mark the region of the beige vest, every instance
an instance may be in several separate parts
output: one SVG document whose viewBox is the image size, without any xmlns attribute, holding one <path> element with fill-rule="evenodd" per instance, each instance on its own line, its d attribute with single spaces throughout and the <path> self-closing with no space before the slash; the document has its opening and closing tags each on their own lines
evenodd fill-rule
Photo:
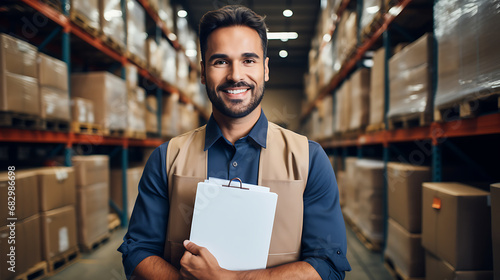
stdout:
<svg viewBox="0 0 500 280">
<path fill-rule="evenodd" d="M 258 184 L 264 186 L 269 187 L 271 191 L 278 194 L 278 199 L 267 265 L 269 267 L 299 260 L 303 219 L 303 194 L 307 181 L 309 162 L 309 147 L 307 138 L 289 131 L 269 122 L 266 148 L 261 148 L 259 165 Z M 179 269 L 180 261 L 184 252 L 183 241 L 189 238 L 197 184 L 207 178 L 208 150 L 204 152 L 206 125 L 195 130 L 174 138 L 169 142 L 166 159 L 166 168 L 168 179 L 168 186 L 170 209 L 165 243 L 164 258 Z"/>
</svg>

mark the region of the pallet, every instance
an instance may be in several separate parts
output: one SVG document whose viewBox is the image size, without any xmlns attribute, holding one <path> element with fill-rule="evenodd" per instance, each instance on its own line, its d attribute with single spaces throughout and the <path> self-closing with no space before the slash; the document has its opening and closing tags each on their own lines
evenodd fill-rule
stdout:
<svg viewBox="0 0 500 280">
<path fill-rule="evenodd" d="M 379 242 L 371 240 L 363 234 L 361 230 L 356 223 L 354 223 L 352 219 L 349 215 L 343 214 L 344 218 L 344 219 L 347 224 L 352 230 L 358 239 L 368 250 L 376 252 L 381 252 L 383 248 L 383 246 L 382 242 Z"/>
<path fill-rule="evenodd" d="M 110 233 L 112 233 L 116 231 L 120 228 L 120 224 L 121 224 L 120 220 L 117 214 L 115 213 L 109 213 L 108 216 L 108 229 Z"/>
<path fill-rule="evenodd" d="M 47 5 L 54 9 L 55 9 L 61 13 L 62 13 L 62 4 L 60 0 L 42 0 L 40 1 Z"/>
<path fill-rule="evenodd" d="M 124 129 L 103 129 L 103 135 L 113 137 L 125 137 L 126 130 Z"/>
<path fill-rule="evenodd" d="M 385 123 L 380 123 L 376 124 L 371 124 L 366 127 L 366 132 L 371 132 L 380 131 L 385 129 Z"/>
<path fill-rule="evenodd" d="M 146 132 L 146 137 L 149 138 L 160 138 L 162 137 L 158 134 L 160 133 L 154 132 Z"/>
<path fill-rule="evenodd" d="M 142 68 L 146 68 L 146 61 L 145 61 L 136 55 L 128 51 L 126 53 L 126 57 L 131 61 L 138 66 Z"/>
<path fill-rule="evenodd" d="M 109 241 L 111 234 L 108 232 L 106 232 L 106 233 L 100 236 L 94 241 L 88 244 L 80 244 L 80 248 L 81 252 L 89 253 L 94 251 Z"/>
<path fill-rule="evenodd" d="M 42 127 L 41 120 L 39 116 L 22 113 L 12 112 L 0 112 L 0 126 L 5 127 L 9 127 L 23 129 L 41 129 Z"/>
<path fill-rule="evenodd" d="M 384 266 L 392 277 L 399 280 L 423 280 L 426 278 L 421 278 L 409 277 L 404 274 L 397 266 L 395 266 L 391 259 L 386 256 L 384 258 Z"/>
<path fill-rule="evenodd" d="M 143 131 L 141 132 L 129 130 L 126 130 L 125 133 L 125 137 L 127 138 L 142 139 L 146 139 L 147 137 L 147 136 L 146 132 Z"/>
<path fill-rule="evenodd" d="M 42 119 L 41 123 L 43 124 L 41 125 L 43 130 L 53 131 L 62 132 L 69 132 L 70 126 L 70 125 L 69 121 L 65 120 L 55 119 Z"/>
<path fill-rule="evenodd" d="M 55 257 L 48 261 L 48 266 L 50 274 L 53 275 L 61 271 L 78 260 L 80 256 L 80 253 L 78 247 L 74 247 L 74 248 L 68 250 L 62 254 L 56 257 Z"/>
<path fill-rule="evenodd" d="M 101 125 L 89 123 L 72 122 L 71 125 L 71 131 L 75 133 L 86 134 L 98 135 L 102 135 L 103 131 L 102 130 Z"/>
<path fill-rule="evenodd" d="M 120 54 L 123 55 L 125 54 L 125 44 L 123 43 L 121 44 L 114 38 L 105 34 L 102 34 L 100 38 L 103 43 Z"/>
<path fill-rule="evenodd" d="M 413 127 L 424 126 L 428 125 L 432 122 L 431 117 L 428 113 L 424 112 L 420 112 L 422 113 L 416 113 L 408 115 L 397 116 L 389 118 L 388 121 L 388 128 L 389 130 L 393 130 L 401 128 L 406 129 Z"/>
<path fill-rule="evenodd" d="M 88 33 L 97 38 L 99 38 L 102 33 L 100 29 L 96 27 L 91 24 L 92 21 L 89 19 L 84 15 L 79 12 L 72 9 L 70 12 L 70 17 L 71 21 Z"/>
<path fill-rule="evenodd" d="M 48 266 L 46 261 L 43 261 L 38 263 L 29 269 L 25 272 L 19 275 L 14 278 L 16 280 L 37 280 L 42 279 L 48 276 Z"/>
<path fill-rule="evenodd" d="M 472 118 L 482 114 L 500 111 L 500 92 L 495 92 L 491 93 L 481 93 L 472 95 L 465 98 L 461 101 L 446 105 L 435 108 L 434 113 L 434 119 L 438 122 L 449 121 L 464 118 Z"/>
</svg>

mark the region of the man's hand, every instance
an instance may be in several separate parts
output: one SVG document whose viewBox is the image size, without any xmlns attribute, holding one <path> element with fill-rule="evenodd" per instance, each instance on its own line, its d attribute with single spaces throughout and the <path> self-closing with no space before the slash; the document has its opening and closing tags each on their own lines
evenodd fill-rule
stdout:
<svg viewBox="0 0 500 280">
<path fill-rule="evenodd" d="M 183 244 L 186 250 L 180 262 L 181 266 L 181 271 L 180 269 L 181 276 L 185 279 L 200 279 L 198 280 L 207 279 L 227 279 L 228 277 L 229 271 L 224 269 L 220 267 L 215 257 L 210 253 L 208 249 L 197 245 L 189 240 L 185 240 Z"/>
</svg>

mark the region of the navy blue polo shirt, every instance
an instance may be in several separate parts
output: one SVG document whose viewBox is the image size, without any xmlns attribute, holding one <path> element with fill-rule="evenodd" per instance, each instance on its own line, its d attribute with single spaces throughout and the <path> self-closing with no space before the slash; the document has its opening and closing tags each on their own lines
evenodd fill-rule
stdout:
<svg viewBox="0 0 500 280">
<path fill-rule="evenodd" d="M 343 279 L 345 275 L 344 271 L 350 271 L 351 269 L 346 257 L 347 246 L 345 226 L 339 203 L 339 194 L 335 176 L 327 155 L 318 143 L 309 140 L 309 171 L 307 183 L 303 197 L 304 216 L 301 249 L 301 260 L 305 261 L 312 265 L 323 279 Z M 139 185 L 139 194 L 136 200 L 128 231 L 122 244 L 118 249 L 122 254 L 125 272 L 128 279 L 137 265 L 144 259 L 152 255 L 163 256 L 167 224 L 169 215 L 168 182 L 166 171 L 166 156 L 168 141 L 155 149 L 145 166 Z M 236 141 L 234 145 L 225 138 L 212 115 L 207 124 L 204 150 L 208 150 L 208 176 L 227 179 L 238 177 L 245 183 L 257 184 L 260 153 L 261 147 L 266 148 L 268 121 L 263 112 L 259 119 L 248 135 Z"/>
</svg>

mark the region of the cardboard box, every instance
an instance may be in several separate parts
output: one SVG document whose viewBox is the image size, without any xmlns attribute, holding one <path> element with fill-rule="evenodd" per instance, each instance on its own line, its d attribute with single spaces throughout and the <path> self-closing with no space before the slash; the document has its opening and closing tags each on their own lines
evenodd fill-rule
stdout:
<svg viewBox="0 0 500 280">
<path fill-rule="evenodd" d="M 99 3 L 99 11 L 101 28 L 105 36 L 110 38 L 117 44 L 124 49 L 126 45 L 125 42 L 125 23 L 122 15 L 121 4 L 121 0 L 100 0 Z"/>
<path fill-rule="evenodd" d="M 493 279 L 493 271 L 483 271 L 479 270 L 463 271 L 458 271 L 451 265 L 445 261 L 435 256 L 428 252 L 426 252 L 425 258 L 426 276 L 426 280 L 441 280 L 445 279 L 462 280 L 489 280 Z"/>
<path fill-rule="evenodd" d="M 99 29 L 100 26 L 99 21 L 100 17 L 99 12 L 99 0 L 71 0 L 71 13 L 77 13 L 81 19 L 83 16 L 87 25 L 95 29 Z"/>
<path fill-rule="evenodd" d="M 46 87 L 50 87 L 64 91 L 68 92 L 68 71 L 67 64 L 62 61 L 41 53 L 38 53 L 38 78 L 40 86 Z"/>
<path fill-rule="evenodd" d="M 71 97 L 80 97 L 88 99 L 92 101 L 94 105 L 95 123 L 101 125 L 103 129 L 126 129 L 128 109 L 127 102 L 127 97 L 126 84 L 124 80 L 108 72 L 92 72 L 88 73 L 80 73 L 71 75 L 72 90 Z"/>
<path fill-rule="evenodd" d="M 357 167 L 356 163 L 358 159 L 357 157 L 346 157 L 345 160 L 345 178 L 344 182 L 345 194 L 345 198 L 344 215 L 348 217 L 353 223 L 357 224 L 359 208 L 359 200 L 358 187 L 356 182 L 357 174 Z"/>
<path fill-rule="evenodd" d="M 370 69 L 363 68 L 356 71 L 351 77 L 351 112 L 349 126 L 349 130 L 355 130 L 360 128 L 364 128 L 368 123 L 369 101 L 370 75 Z"/>
<path fill-rule="evenodd" d="M 123 68 L 125 68 L 125 72 L 127 89 L 134 89 L 138 87 L 138 67 L 133 64 L 128 64 Z"/>
<path fill-rule="evenodd" d="M 139 167 L 127 168 L 127 197 L 128 201 L 127 208 L 128 215 L 130 219 L 132 213 L 138 193 L 138 188 L 139 182 L 141 178 L 144 167 L 143 166 Z M 123 188 L 122 181 L 122 169 L 111 169 L 110 186 L 110 198 L 121 210 L 123 205 L 122 200 L 122 192 Z"/>
<path fill-rule="evenodd" d="M 425 277 L 425 252 L 421 244 L 421 235 L 409 233 L 407 230 L 391 218 L 389 218 L 388 222 L 387 245 L 383 255 L 390 259 L 394 266 L 405 276 L 404 279 L 410 278 Z"/>
<path fill-rule="evenodd" d="M 13 279 L 18 275 L 25 272 L 29 269 L 42 261 L 42 245 L 40 232 L 41 222 L 39 214 L 37 214 L 22 220 L 18 220 L 15 225 L 15 233 L 12 233 L 10 228 L 6 226 L 0 227 L 0 252 L 3 252 L 0 255 L 0 279 L 8 280 Z M 11 246 L 15 246 L 15 272 L 12 272 L 7 269 L 12 266 L 8 262 L 11 257 L 7 255 L 11 252 Z M 15 244 L 9 244 L 9 237 L 13 234 L 15 235 Z"/>
<path fill-rule="evenodd" d="M 32 77 L 15 74 L 8 72 L 0 72 L 0 111 L 7 111 L 30 114 L 40 116 L 40 104 L 38 84 L 38 80 Z"/>
<path fill-rule="evenodd" d="M 152 95 L 148 95 L 146 98 L 146 132 L 154 133 L 158 133 L 158 118 L 157 114 L 158 108 L 158 102 L 156 96 Z"/>
<path fill-rule="evenodd" d="M 431 181 L 431 176 L 430 167 L 424 166 L 417 166 L 403 163 L 389 162 L 387 166 L 388 184 L 388 213 L 389 217 L 402 226 L 406 230 L 411 233 L 421 233 L 422 214 L 422 183 Z"/>
<path fill-rule="evenodd" d="M 74 168 L 70 167 L 48 167 L 44 168 L 31 169 L 36 172 L 38 177 L 38 188 L 40 196 L 40 211 L 47 211 L 69 205 L 74 205 L 76 202 L 76 194 Z"/>
<path fill-rule="evenodd" d="M 342 208 L 345 204 L 346 196 L 346 172 L 341 170 L 336 172 L 335 173 L 337 181 L 337 184 L 339 192 L 339 201 Z"/>
<path fill-rule="evenodd" d="M 145 42 L 147 37 L 146 28 L 146 16 L 144 8 L 135 0 L 126 0 L 127 6 L 127 22 L 126 26 L 127 30 L 127 51 L 137 56 L 141 61 L 146 62 L 146 52 L 145 48 L 146 46 Z"/>
<path fill-rule="evenodd" d="M 75 172 L 76 186 L 81 188 L 98 183 L 104 183 L 109 184 L 109 175 L 110 171 L 109 164 L 109 156 L 105 155 L 91 155 L 89 156 L 74 156 L 71 158 L 72 162 Z"/>
<path fill-rule="evenodd" d="M 108 234 L 109 193 L 109 182 L 105 182 L 86 186 L 85 188 L 78 189 L 77 194 L 77 211 L 78 233 L 78 243 L 86 248 L 92 248 L 92 244 Z"/>
<path fill-rule="evenodd" d="M 2 201 L 3 209 L 0 213 L 0 227 L 8 224 L 7 218 L 11 217 L 7 208 L 8 202 L 8 197 L 15 197 L 15 205 L 14 216 L 19 221 L 39 213 L 40 206 L 39 201 L 39 195 L 37 181 L 37 176 L 35 172 L 21 171 L 16 170 L 14 176 L 8 176 L 8 172 L 4 172 L 0 173 L 0 201 Z M 8 193 L 11 186 L 10 182 L 14 182 L 14 195 L 12 196 Z M 10 181 L 8 177 L 14 177 L 15 181 Z"/>
<path fill-rule="evenodd" d="M 145 90 L 140 87 L 128 91 L 128 104 L 127 125 L 127 129 L 131 131 L 138 132 L 146 132 L 146 127 L 145 123 L 146 119 L 146 109 Z"/>
<path fill-rule="evenodd" d="M 491 195 L 491 212 L 492 216 L 491 219 L 492 229 L 493 251 L 494 268 L 495 280 L 500 280 L 500 183 L 492 184 L 490 189 Z"/>
<path fill-rule="evenodd" d="M 51 260 L 63 253 L 76 247 L 77 245 L 77 240 L 76 227 L 77 229 L 75 210 L 73 205 L 44 212 L 41 214 L 42 234 L 43 241 L 42 246 L 42 255 L 44 260 Z"/>
<path fill-rule="evenodd" d="M 88 99 L 78 97 L 74 97 L 72 98 L 71 99 L 71 112 L 72 116 L 71 120 L 75 122 L 84 123 L 88 123 L 92 124 L 95 123 L 94 110 L 94 106 L 92 101 Z"/>
<path fill-rule="evenodd" d="M 429 64 L 432 56 L 432 49 L 433 35 L 430 33 L 425 34 L 414 42 L 404 48 L 399 52 L 393 55 L 389 60 L 389 70 L 390 80 L 392 80 L 402 73 L 401 72 L 418 67 L 425 64 Z"/>
<path fill-rule="evenodd" d="M 0 33 L 0 73 L 6 74 L 6 72 L 14 74 L 36 78 L 38 77 L 36 60 L 38 51 L 36 47 L 26 42 L 13 37 L 4 33 Z"/>
<path fill-rule="evenodd" d="M 41 117 L 44 119 L 56 119 L 61 120 L 70 121 L 70 113 L 69 111 L 70 107 L 69 92 L 50 87 L 40 86 L 40 105 Z"/>
<path fill-rule="evenodd" d="M 489 202 L 489 192 L 484 191 L 470 186 L 458 183 L 423 183 L 422 210 L 422 244 L 426 250 L 449 263 L 457 270 L 491 270 L 492 266 L 491 216 Z"/>
<path fill-rule="evenodd" d="M 369 124 L 380 124 L 384 122 L 385 91 L 385 52 L 385 48 L 380 48 L 374 53 L 373 60 L 373 66 L 370 72 L 371 74 L 370 84 L 369 107 Z"/>
</svg>

